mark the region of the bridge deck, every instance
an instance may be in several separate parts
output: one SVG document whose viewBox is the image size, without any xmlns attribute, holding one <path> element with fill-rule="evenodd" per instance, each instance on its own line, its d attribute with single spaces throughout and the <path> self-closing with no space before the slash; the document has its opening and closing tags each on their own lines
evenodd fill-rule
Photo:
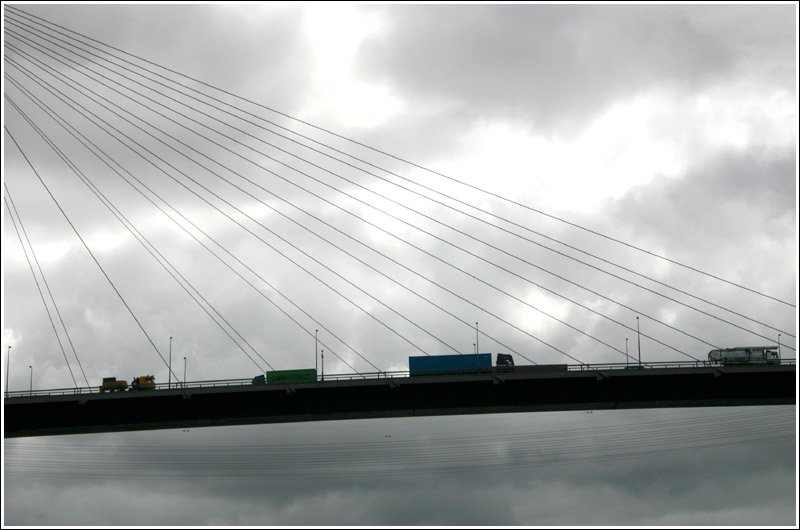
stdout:
<svg viewBox="0 0 800 530">
<path fill-rule="evenodd" d="M 4 399 L 5 437 L 51 435 L 247 424 L 387 417 L 570 410 L 796 404 L 796 369 L 793 365 L 651 368 L 637 370 L 587 370 L 558 373 L 507 373 L 377 378 L 325 381 L 305 384 L 204 386 L 101 394 L 16 395 Z"/>
</svg>

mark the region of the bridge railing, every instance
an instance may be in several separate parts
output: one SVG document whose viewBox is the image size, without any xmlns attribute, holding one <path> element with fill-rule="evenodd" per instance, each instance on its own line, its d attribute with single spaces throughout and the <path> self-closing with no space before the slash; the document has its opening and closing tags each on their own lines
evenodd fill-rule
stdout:
<svg viewBox="0 0 800 530">
<path fill-rule="evenodd" d="M 366 380 L 400 378 L 408 377 L 410 372 L 406 371 L 394 371 L 372 372 L 345 374 L 326 374 L 317 376 L 319 381 L 361 380 Z"/>
<path fill-rule="evenodd" d="M 201 380 L 200 381 L 161 383 L 155 384 L 155 390 L 178 390 L 204 388 L 244 386 L 253 386 L 252 378 L 243 378 L 241 379 Z M 10 391 L 6 393 L 6 397 L 52 396 L 65 395 L 81 395 L 100 394 L 100 385 L 88 387 L 77 387 L 46 389 L 37 389 Z M 326 381 L 363 379 L 368 380 L 409 376 L 407 371 L 397 371 L 395 372 L 371 372 L 347 374 L 328 374 L 318 376 L 318 382 Z M 128 386 L 126 392 L 144 392 L 146 391 L 132 390 Z M 107 391 L 106 394 L 113 394 L 117 392 Z"/>
<path fill-rule="evenodd" d="M 691 368 L 717 366 L 708 361 L 698 360 L 688 360 L 684 361 L 643 362 L 641 364 L 635 363 L 596 363 L 568 365 L 568 371 L 604 370 L 608 370 L 658 368 Z"/>
<path fill-rule="evenodd" d="M 642 369 L 686 368 L 717 367 L 722 365 L 705 361 L 686 361 L 644 362 L 640 365 L 627 363 L 599 363 L 566 365 L 567 371 L 599 371 Z M 236 379 L 208 380 L 185 382 L 159 383 L 155 385 L 156 390 L 162 391 L 220 387 L 253 386 L 252 378 Z M 99 384 L 98 386 L 84 387 L 10 391 L 5 393 L 6 398 L 39 396 L 81 395 L 101 394 Z M 370 372 L 343 374 L 332 374 L 318 375 L 317 383 L 335 381 L 372 380 L 402 378 L 409 377 L 409 371 L 385 371 L 383 372 Z M 796 365 L 796 359 L 781 359 L 781 365 Z M 147 392 L 145 391 L 132 391 L 128 392 Z"/>
</svg>

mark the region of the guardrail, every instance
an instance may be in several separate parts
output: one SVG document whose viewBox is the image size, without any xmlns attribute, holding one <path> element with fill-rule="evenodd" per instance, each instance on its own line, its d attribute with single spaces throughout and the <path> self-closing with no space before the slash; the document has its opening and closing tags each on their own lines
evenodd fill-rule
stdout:
<svg viewBox="0 0 800 530">
<path fill-rule="evenodd" d="M 638 364 L 618 363 L 599 363 L 566 365 L 568 371 L 582 371 L 644 369 L 684 368 L 720 367 L 724 365 L 704 361 L 664 361 Z M 252 377 L 242 379 L 209 380 L 186 382 L 159 383 L 155 385 L 155 391 L 169 391 L 202 388 L 252 386 Z M 21 397 L 70 395 L 89 395 L 101 393 L 98 386 L 86 387 L 12 391 L 5 393 L 6 398 Z M 327 374 L 318 376 L 318 383 L 334 381 L 391 379 L 409 377 L 409 371 L 393 371 L 389 372 L 371 372 L 344 374 Z M 780 365 L 796 365 L 796 359 L 782 359 Z M 125 392 L 153 392 L 153 390 L 129 390 Z M 764 366 L 755 364 L 746 366 Z"/>
</svg>

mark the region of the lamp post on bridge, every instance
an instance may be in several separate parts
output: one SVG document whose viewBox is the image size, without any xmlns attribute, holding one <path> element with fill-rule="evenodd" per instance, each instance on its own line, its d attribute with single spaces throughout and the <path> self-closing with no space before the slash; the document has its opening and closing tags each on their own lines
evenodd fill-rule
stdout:
<svg viewBox="0 0 800 530">
<path fill-rule="evenodd" d="M 187 387 L 186 386 L 186 358 L 185 356 L 183 357 L 184 363 L 184 373 L 183 384 L 183 388 Z"/>
<path fill-rule="evenodd" d="M 627 336 L 625 340 L 626 356 L 626 369 L 629 365 L 628 344 L 628 340 Z"/>
<path fill-rule="evenodd" d="M 319 357 L 318 348 L 318 330 L 319 329 L 315 330 L 315 381 L 316 379 L 316 373 L 318 369 L 318 355 Z"/>
<path fill-rule="evenodd" d="M 32 365 L 29 365 L 30 373 L 30 380 L 29 395 L 33 396 L 32 395 L 32 375 L 33 371 L 32 369 Z"/>
<path fill-rule="evenodd" d="M 321 352 L 321 380 L 324 381 L 324 349 L 322 349 Z"/>
<path fill-rule="evenodd" d="M 173 337 L 170 336 L 169 348 L 169 352 L 168 381 L 168 389 L 171 388 L 171 377 L 172 373 L 171 368 L 171 361 L 172 345 L 172 341 Z"/>
<path fill-rule="evenodd" d="M 639 316 L 636 316 L 637 326 L 637 330 L 638 352 L 638 360 L 639 368 L 641 368 L 641 344 L 640 340 L 639 323 Z"/>
</svg>

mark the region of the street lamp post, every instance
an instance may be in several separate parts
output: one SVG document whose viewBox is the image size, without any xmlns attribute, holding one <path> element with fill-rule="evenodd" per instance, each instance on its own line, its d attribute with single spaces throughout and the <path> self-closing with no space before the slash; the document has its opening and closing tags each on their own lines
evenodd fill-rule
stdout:
<svg viewBox="0 0 800 530">
<path fill-rule="evenodd" d="M 172 341 L 173 337 L 170 336 L 169 349 L 169 356 L 168 377 L 168 389 L 171 388 L 171 377 L 172 373 L 171 368 L 171 361 L 172 345 Z"/>
<path fill-rule="evenodd" d="M 315 375 L 318 369 L 318 358 L 319 354 L 318 349 L 318 330 L 315 330 Z M 316 374 L 315 376 L 315 381 L 316 379 Z"/>
<path fill-rule="evenodd" d="M 321 352 L 321 380 L 324 381 L 324 349 L 322 349 Z"/>
<path fill-rule="evenodd" d="M 476 345 L 475 343 L 476 350 L 476 354 L 479 353 L 479 342 L 478 327 L 478 323 L 476 320 Z"/>
<path fill-rule="evenodd" d="M 641 369 L 641 345 L 640 341 L 639 322 L 639 318 L 637 315 L 636 319 L 637 323 L 637 331 L 638 351 L 638 358 L 639 366 Z"/>
<path fill-rule="evenodd" d="M 30 386 L 29 393 L 32 397 L 32 365 L 29 365 L 30 373 Z"/>
<path fill-rule="evenodd" d="M 186 383 L 186 358 L 185 356 L 183 357 L 184 363 L 184 371 L 183 386 L 185 389 Z"/>
<path fill-rule="evenodd" d="M 628 340 L 627 336 L 625 340 L 626 356 L 626 369 L 629 365 L 628 344 Z"/>
</svg>

